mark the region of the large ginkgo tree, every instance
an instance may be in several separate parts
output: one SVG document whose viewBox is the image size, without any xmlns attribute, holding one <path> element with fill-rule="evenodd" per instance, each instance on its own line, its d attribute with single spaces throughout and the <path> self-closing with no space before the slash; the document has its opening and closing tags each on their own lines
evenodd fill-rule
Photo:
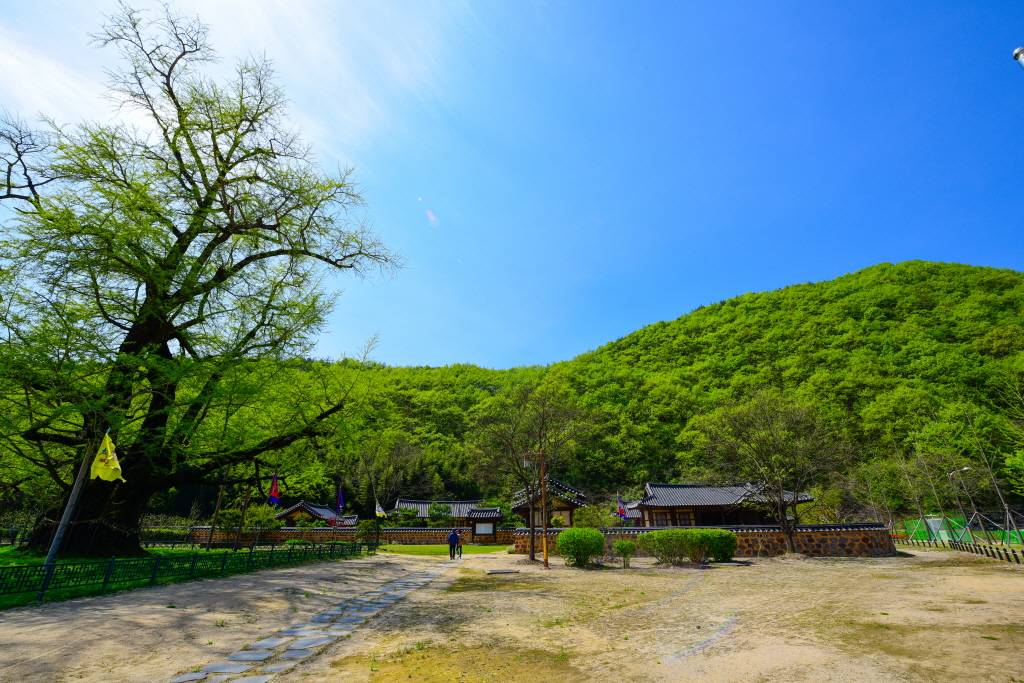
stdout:
<svg viewBox="0 0 1024 683">
<path fill-rule="evenodd" d="M 236 64 L 231 77 L 220 82 L 206 73 L 217 60 L 204 25 L 166 8 L 153 17 L 124 6 L 104 24 L 95 41 L 119 50 L 121 67 L 110 71 L 109 96 L 117 107 L 114 122 L 61 125 L 48 120 L 33 128 L 11 113 L 0 124 L 0 197 L 9 208 L 0 243 L 0 443 L 8 493 L 22 481 L 43 475 L 61 495 L 40 518 L 31 543 L 45 548 L 83 460 L 91 459 L 108 429 L 116 444 L 125 481 L 88 480 L 64 552 L 102 555 L 138 553 L 138 521 L 152 495 L 185 484 L 221 484 L 228 464 L 254 478 L 261 462 L 309 440 L 337 434 L 349 402 L 351 383 L 337 366 L 305 360 L 337 297 L 324 285 L 332 270 L 361 276 L 398 267 L 400 261 L 365 224 L 349 170 L 325 170 L 286 118 L 286 100 L 266 59 L 253 57 Z"/>
</svg>

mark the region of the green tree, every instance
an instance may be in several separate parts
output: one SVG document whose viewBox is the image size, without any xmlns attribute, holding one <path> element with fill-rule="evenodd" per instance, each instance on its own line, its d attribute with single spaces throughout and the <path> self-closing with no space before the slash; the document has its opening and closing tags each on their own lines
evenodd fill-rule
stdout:
<svg viewBox="0 0 1024 683">
<path fill-rule="evenodd" d="M 695 423 L 706 439 L 705 446 L 724 475 L 735 480 L 746 482 L 757 489 L 757 500 L 771 510 L 785 538 L 788 552 L 795 551 L 793 536 L 798 522 L 798 494 L 805 492 L 826 476 L 837 470 L 851 450 L 838 431 L 823 418 L 814 407 L 793 400 L 776 391 L 761 391 L 745 402 L 726 406 L 715 412 L 697 419 Z"/>
<path fill-rule="evenodd" d="M 93 456 L 108 428 L 116 443 L 126 482 L 90 481 L 79 504 L 78 523 L 64 546 L 69 553 L 138 555 L 138 519 L 153 494 L 184 484 L 220 484 L 215 475 L 230 463 L 246 464 L 253 479 L 263 458 L 319 433 L 350 406 L 344 383 L 328 364 L 287 360 L 307 355 L 337 297 L 323 287 L 325 272 L 361 274 L 398 267 L 399 261 L 357 217 L 362 201 L 347 171 L 329 172 L 318 166 L 310 147 L 286 122 L 286 101 L 266 58 L 253 58 L 237 63 L 232 81 L 218 84 L 200 69 L 216 60 L 204 25 L 166 10 L 154 19 L 124 7 L 103 26 L 96 41 L 117 47 L 125 66 L 111 73 L 109 96 L 124 110 L 142 115 L 143 124 L 93 122 L 35 130 L 10 115 L 0 123 L 0 163 L 5 165 L 0 198 L 16 203 L 1 244 L 0 390 L 7 455 L 46 474 L 66 497 L 80 464 Z M 40 548 L 48 543 L 59 507 L 47 511 L 32 543 Z"/>
<path fill-rule="evenodd" d="M 580 405 L 576 397 L 562 386 L 540 384 L 527 381 L 507 387 L 479 404 L 474 411 L 476 426 L 470 447 L 477 457 L 476 468 L 479 477 L 493 486 L 506 485 L 522 488 L 532 508 L 540 503 L 541 458 L 549 474 L 554 467 L 565 467 L 578 446 L 593 430 L 593 419 L 590 413 Z M 535 522 L 532 513 L 528 521 L 530 529 L 530 559 L 535 560 Z M 523 458 L 529 454 L 535 455 L 531 459 Z"/>
<path fill-rule="evenodd" d="M 440 528 L 454 527 L 456 521 L 452 514 L 452 510 L 450 505 L 435 502 L 430 504 L 428 511 L 428 526 Z"/>
</svg>

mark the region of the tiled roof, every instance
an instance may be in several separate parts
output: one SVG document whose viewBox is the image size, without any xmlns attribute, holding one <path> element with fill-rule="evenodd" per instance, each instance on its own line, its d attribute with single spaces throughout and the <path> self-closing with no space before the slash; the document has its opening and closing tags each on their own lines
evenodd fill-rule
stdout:
<svg viewBox="0 0 1024 683">
<path fill-rule="evenodd" d="M 314 505 L 303 500 L 284 511 L 275 514 L 275 519 L 281 519 L 293 512 L 299 511 L 304 512 L 318 519 L 329 521 L 336 519 L 338 516 L 333 508 L 326 506 Z"/>
<path fill-rule="evenodd" d="M 500 519 L 502 515 L 500 508 L 471 508 L 468 512 L 467 519 L 472 520 Z"/>
<path fill-rule="evenodd" d="M 638 502 L 628 502 L 624 501 L 623 500 L 627 519 L 642 519 L 642 512 L 638 508 Z"/>
<path fill-rule="evenodd" d="M 428 509 L 433 504 L 438 504 L 449 505 L 451 508 L 451 516 L 458 519 L 462 519 L 466 518 L 469 510 L 484 501 L 480 500 L 460 501 L 449 501 L 443 500 L 433 501 L 429 501 L 402 499 L 398 499 L 395 504 L 395 511 L 399 508 L 411 508 L 417 510 L 417 518 L 429 518 Z"/>
<path fill-rule="evenodd" d="M 760 493 L 761 486 L 749 483 L 745 484 L 713 485 L 648 483 L 645 487 L 646 496 L 635 504 L 646 507 L 682 507 L 727 506 L 737 505 L 744 502 L 762 502 L 766 500 Z M 807 494 L 800 494 L 799 499 L 808 502 L 814 499 Z M 792 493 L 786 492 L 792 497 Z"/>
<path fill-rule="evenodd" d="M 571 486 L 547 474 L 545 478 L 547 485 L 547 495 L 553 497 L 560 499 L 568 503 L 581 507 L 587 507 L 585 493 L 581 490 Z M 527 505 L 526 494 L 525 488 L 518 491 L 513 494 L 513 508 L 518 508 Z"/>
</svg>

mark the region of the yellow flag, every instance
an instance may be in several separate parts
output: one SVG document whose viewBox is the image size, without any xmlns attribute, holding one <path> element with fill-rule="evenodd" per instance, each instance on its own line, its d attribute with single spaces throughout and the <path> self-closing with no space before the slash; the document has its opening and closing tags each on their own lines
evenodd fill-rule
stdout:
<svg viewBox="0 0 1024 683">
<path fill-rule="evenodd" d="M 106 481 L 112 481 L 117 480 L 126 481 L 122 475 L 120 465 L 115 452 L 115 446 L 107 432 L 104 436 L 97 454 L 91 466 L 91 474 L 90 478 L 100 478 Z"/>
<path fill-rule="evenodd" d="M 378 502 L 376 505 L 376 515 L 379 517 L 386 517 L 386 513 L 379 504 Z"/>
</svg>

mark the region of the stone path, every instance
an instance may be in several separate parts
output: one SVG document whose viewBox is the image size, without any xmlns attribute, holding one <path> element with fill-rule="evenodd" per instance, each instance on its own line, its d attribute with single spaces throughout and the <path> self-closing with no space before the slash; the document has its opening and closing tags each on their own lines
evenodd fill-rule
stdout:
<svg viewBox="0 0 1024 683">
<path fill-rule="evenodd" d="M 347 637 L 362 624 L 416 589 L 425 585 L 462 561 L 458 559 L 442 562 L 389 583 L 347 601 L 310 618 L 307 622 L 299 623 L 252 644 L 227 657 L 228 661 L 209 664 L 194 672 L 186 673 L 172 678 L 169 683 L 185 683 L 194 681 L 244 683 L 267 683 L 278 673 L 286 671 L 301 663 L 303 659 L 322 651 L 341 638 Z"/>
</svg>

